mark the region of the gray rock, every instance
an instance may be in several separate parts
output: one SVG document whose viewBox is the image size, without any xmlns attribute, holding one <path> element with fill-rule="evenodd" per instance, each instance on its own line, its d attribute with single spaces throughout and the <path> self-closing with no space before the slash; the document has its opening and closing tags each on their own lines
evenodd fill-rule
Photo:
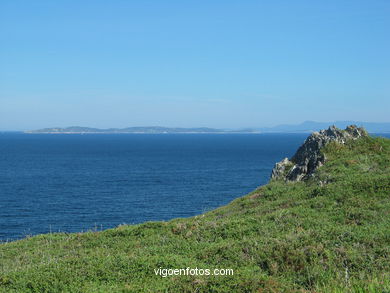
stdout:
<svg viewBox="0 0 390 293">
<path fill-rule="evenodd" d="M 287 167 L 293 163 L 291 162 L 290 162 L 288 158 L 284 158 L 283 160 L 278 163 L 275 164 L 275 166 L 272 171 L 271 178 L 277 178 L 282 177 L 285 175 Z"/>
<path fill-rule="evenodd" d="M 353 140 L 368 135 L 364 128 L 360 128 L 354 125 L 350 125 L 344 131 L 334 126 L 329 127 L 327 130 L 320 130 L 322 131 L 312 133 L 299 148 L 295 154 L 290 160 L 286 158 L 280 162 L 276 164 L 272 171 L 271 178 L 274 179 L 279 179 L 287 181 L 299 181 L 308 179 L 313 175 L 316 169 L 324 164 L 326 160 L 325 156 L 321 153 L 321 149 L 329 143 L 334 141 L 338 143 L 343 144 L 349 140 Z"/>
</svg>

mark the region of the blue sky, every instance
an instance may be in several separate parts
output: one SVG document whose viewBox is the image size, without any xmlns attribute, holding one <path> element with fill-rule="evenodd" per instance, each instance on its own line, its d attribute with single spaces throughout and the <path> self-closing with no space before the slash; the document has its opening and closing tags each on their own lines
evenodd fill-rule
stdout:
<svg viewBox="0 0 390 293">
<path fill-rule="evenodd" d="M 201 126 L 231 128 L 270 126 L 285 123 L 297 123 L 307 120 L 323 121 L 352 120 L 384 122 L 389 121 L 390 99 L 390 0 L 274 1 L 136 1 L 114 0 L 109 1 L 35 0 L 1 0 L 0 6 L 0 130 L 21 130 L 45 127 L 78 125 L 96 127 L 119 127 L 153 125 L 190 127 Z"/>
</svg>

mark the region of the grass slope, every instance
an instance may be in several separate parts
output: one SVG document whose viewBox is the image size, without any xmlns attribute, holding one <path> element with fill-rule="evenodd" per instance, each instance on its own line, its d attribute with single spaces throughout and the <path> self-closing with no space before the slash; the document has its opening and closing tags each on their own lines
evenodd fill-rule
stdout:
<svg viewBox="0 0 390 293">
<path fill-rule="evenodd" d="M 46 234 L 0 245 L 0 292 L 266 292 L 390 292 L 390 139 L 368 137 L 344 145 L 330 144 L 324 150 L 329 161 L 318 170 L 315 177 L 307 182 L 289 183 L 274 181 L 223 207 L 199 216 L 165 222 L 150 222 L 139 225 L 121 227 L 100 232 Z M 153 269 L 164 268 L 234 268 L 234 276 L 173 276 L 164 278 L 155 274 Z M 318 182 L 327 180 L 328 184 L 322 185 Z"/>
</svg>

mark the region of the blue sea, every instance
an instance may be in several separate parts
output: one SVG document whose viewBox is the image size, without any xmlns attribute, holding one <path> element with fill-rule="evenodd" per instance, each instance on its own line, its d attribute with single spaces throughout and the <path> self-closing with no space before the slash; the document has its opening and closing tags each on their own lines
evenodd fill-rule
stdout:
<svg viewBox="0 0 390 293">
<path fill-rule="evenodd" d="M 264 184 L 269 180 L 271 169 L 275 163 L 285 157 L 290 157 L 304 140 L 308 134 L 90 134 L 85 135 L 75 134 L 49 135 L 45 134 L 0 133 L 0 241 L 19 239 L 31 235 L 52 232 L 74 232 L 112 228 L 122 224 L 131 224 L 157 220 L 168 220 L 173 218 L 193 216 L 226 204 Z"/>
</svg>

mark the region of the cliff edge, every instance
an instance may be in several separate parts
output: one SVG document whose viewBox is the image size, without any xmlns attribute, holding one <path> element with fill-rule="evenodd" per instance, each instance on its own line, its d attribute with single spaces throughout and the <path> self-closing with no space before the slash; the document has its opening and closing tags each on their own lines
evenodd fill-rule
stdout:
<svg viewBox="0 0 390 293">
<path fill-rule="evenodd" d="M 227 205 L 191 218 L 179 218 L 164 222 L 150 222 L 134 225 L 122 225 L 115 228 L 102 231 L 91 230 L 84 233 L 52 233 L 28 237 L 18 241 L 0 243 L 0 293 L 35 292 L 200 292 L 380 292 L 390 292 L 390 251 L 389 242 L 390 218 L 390 139 L 381 137 L 365 137 L 365 130 L 352 126 L 343 131 L 333 127 L 310 136 L 291 159 L 285 176 L 280 179 L 294 178 L 292 168 L 307 170 L 296 178 L 308 178 L 320 161 L 326 163 L 314 173 L 317 179 L 330 179 L 327 184 L 317 184 L 317 180 L 290 182 L 274 179 L 245 196 L 236 199 Z M 175 271 L 187 271 L 188 267 L 193 273 L 177 275 Z M 211 274 L 201 274 L 206 268 Z"/>
<path fill-rule="evenodd" d="M 310 178 L 318 167 L 322 166 L 326 160 L 325 156 L 320 150 L 330 142 L 335 142 L 343 144 L 349 140 L 354 140 L 368 135 L 367 131 L 354 125 L 347 126 L 345 130 L 341 130 L 333 125 L 327 129 L 312 133 L 299 148 L 295 154 L 291 159 L 286 158 L 275 164 L 271 174 L 271 179 L 290 181 L 301 181 Z"/>
</svg>

